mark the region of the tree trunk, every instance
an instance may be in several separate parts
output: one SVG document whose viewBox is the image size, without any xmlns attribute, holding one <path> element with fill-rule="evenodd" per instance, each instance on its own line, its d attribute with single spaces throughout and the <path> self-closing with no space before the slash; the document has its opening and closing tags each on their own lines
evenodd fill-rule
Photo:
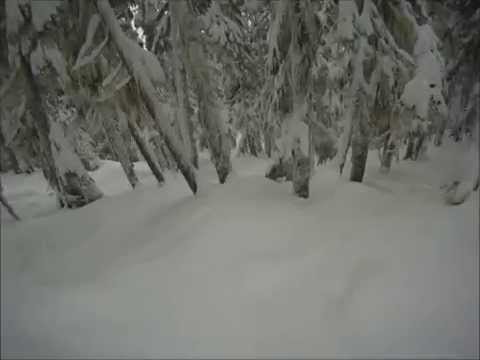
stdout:
<svg viewBox="0 0 480 360">
<path fill-rule="evenodd" d="M 395 144 L 392 140 L 391 138 L 391 134 L 388 134 L 385 140 L 382 153 L 381 164 L 381 168 L 382 168 L 384 172 L 389 172 L 391 167 L 393 156 L 395 152 Z"/>
<path fill-rule="evenodd" d="M 135 121 L 130 115 L 128 118 L 128 123 L 129 129 L 142 155 L 149 166 L 152 172 L 157 180 L 159 184 L 163 184 L 165 180 L 159 166 L 157 161 L 154 156 L 151 152 L 149 147 L 142 137 Z"/>
<path fill-rule="evenodd" d="M 363 181 L 368 153 L 368 140 L 361 138 L 353 136 L 352 139 L 352 151 L 351 162 L 352 164 L 350 176 L 350 180 L 356 182 L 361 182 Z"/>
<path fill-rule="evenodd" d="M 32 117 L 33 122 L 39 142 L 39 154 L 42 170 L 45 177 L 50 186 L 56 191 L 60 191 L 60 188 L 56 174 L 56 170 L 54 165 L 54 161 L 49 139 L 49 131 L 50 129 L 48 117 L 43 107 L 42 101 L 40 97 L 40 90 L 37 85 L 34 78 L 29 60 L 24 55 L 20 53 L 20 59 L 23 73 L 25 78 L 26 86 L 27 110 L 26 108 L 27 115 Z"/>
<path fill-rule="evenodd" d="M 40 90 L 36 83 L 32 72 L 30 63 L 24 55 L 20 54 L 21 65 L 24 73 L 26 82 L 27 112 L 32 118 L 39 140 L 39 150 L 43 172 L 45 177 L 50 185 L 57 193 L 60 206 L 65 206 L 69 208 L 81 207 L 102 197 L 102 193 L 95 184 L 94 180 L 89 176 L 78 157 L 74 152 L 65 135 L 61 124 L 49 120 L 40 96 Z M 57 110 L 59 106 L 52 105 Z"/>
<path fill-rule="evenodd" d="M 403 159 L 405 160 L 413 158 L 415 142 L 415 136 L 411 133 L 409 133 L 407 141 L 407 147 L 405 155 Z"/>
<path fill-rule="evenodd" d="M 358 182 L 362 182 L 364 176 L 368 154 L 369 147 L 368 128 L 367 116 L 365 112 L 366 101 L 365 96 L 361 90 L 358 96 L 360 97 L 355 105 L 354 115 L 355 119 L 352 119 L 352 134 L 351 145 L 352 149 L 351 162 L 352 164 L 350 176 L 350 181 Z"/>
<path fill-rule="evenodd" d="M 111 151 L 115 156 L 116 160 L 120 162 L 122 168 L 132 188 L 135 188 L 139 181 L 134 170 L 134 165 L 130 158 L 127 147 L 120 133 L 118 126 L 119 115 L 118 110 L 115 115 L 108 105 L 101 105 L 100 108 L 102 126 L 103 124 L 104 133 L 110 145 Z M 117 119 L 113 118 L 117 114 Z"/>
<path fill-rule="evenodd" d="M 292 176 L 293 188 L 294 192 L 298 197 L 307 198 L 309 197 L 309 186 L 311 163 L 309 157 L 304 154 L 301 150 L 299 145 L 293 147 L 292 152 Z"/>
<path fill-rule="evenodd" d="M 174 78 L 176 92 L 177 106 L 177 122 L 185 149 L 188 157 L 190 158 L 193 165 L 198 169 L 198 155 L 193 136 L 193 125 L 188 113 L 190 106 L 187 78 L 184 60 L 185 56 L 185 46 L 181 32 L 179 17 L 182 15 L 181 3 L 178 1 L 170 1 L 169 5 L 171 13 L 171 31 L 173 51 L 173 56 Z"/>
<path fill-rule="evenodd" d="M 3 195 L 4 194 L 0 194 L 0 203 L 6 208 L 9 213 L 15 220 L 19 221 L 20 219 L 18 215 L 16 214 L 14 210 L 10 205 L 6 199 Z"/>
<path fill-rule="evenodd" d="M 83 166 L 79 158 L 75 153 L 72 146 L 65 135 L 62 124 L 58 123 L 57 121 L 53 120 L 50 125 L 50 139 L 58 180 L 60 187 L 60 205 L 70 208 L 75 208 L 83 206 L 104 196 Z"/>
<path fill-rule="evenodd" d="M 172 131 L 162 118 L 166 119 L 163 113 L 160 103 L 157 98 L 155 87 L 145 71 L 136 51 L 132 51 L 132 47 L 128 46 L 128 40 L 122 31 L 108 0 L 97 0 L 96 5 L 105 23 L 121 57 L 129 72 L 136 80 L 146 102 L 148 112 L 152 118 L 156 121 L 164 139 L 165 143 L 183 175 L 192 192 L 196 194 L 197 186 L 195 172 L 188 158 L 184 153 L 181 144 Z M 134 50 L 143 51 L 139 48 L 135 47 Z"/>
<path fill-rule="evenodd" d="M 76 131 L 74 138 L 74 145 L 75 151 L 79 157 L 86 170 L 91 171 L 98 169 L 100 165 L 98 157 L 95 151 L 94 147 L 91 142 L 93 141 L 90 136 L 86 131 L 79 127 Z"/>
<path fill-rule="evenodd" d="M 443 142 L 443 138 L 445 130 L 445 128 L 441 129 L 438 129 L 435 135 L 434 141 L 434 145 L 437 146 L 441 146 Z"/>
<path fill-rule="evenodd" d="M 198 114 L 199 120 L 205 132 L 212 161 L 216 169 L 220 184 L 223 184 L 231 170 L 230 153 L 230 148 L 229 143 L 221 116 L 215 88 L 211 86 L 211 79 L 207 78 L 205 72 L 208 65 L 205 63 L 206 55 L 200 45 L 194 43 L 189 46 L 190 57 L 194 54 L 195 58 L 189 66 L 192 76 L 192 80 L 197 95 L 198 103 Z"/>
<path fill-rule="evenodd" d="M 346 124 L 342 134 L 339 140 L 337 156 L 337 162 L 339 167 L 339 171 L 340 175 L 342 175 L 348 152 L 352 142 L 352 117 L 351 113 L 347 115 Z"/>
<path fill-rule="evenodd" d="M 152 140 L 156 156 L 158 160 L 158 164 L 159 164 L 161 170 L 170 169 L 169 164 L 165 154 L 162 149 L 163 147 L 163 143 L 160 137 L 160 135 L 152 136 Z"/>
<path fill-rule="evenodd" d="M 3 188 L 1 182 L 1 177 L 0 180 L 0 203 L 6 208 L 9 213 L 15 220 L 19 221 L 20 219 L 20 218 L 16 213 L 12 207 L 8 202 L 6 198 L 4 197 L 3 192 Z"/>
<path fill-rule="evenodd" d="M 272 154 L 273 146 L 273 135 L 274 137 L 273 131 L 273 127 L 271 126 L 265 126 L 264 129 L 264 136 L 265 152 L 268 158 L 271 158 Z"/>
<path fill-rule="evenodd" d="M 222 117 L 216 86 L 209 70 L 208 58 L 199 39 L 192 41 L 190 37 L 199 37 L 200 33 L 189 28 L 195 28 L 196 19 L 186 1 L 182 0 L 178 0 L 174 2 L 178 14 L 181 14 L 182 28 L 186 31 L 181 35 L 185 43 L 184 53 L 186 73 L 191 80 L 194 90 L 197 96 L 199 122 L 207 136 L 208 145 L 212 161 L 215 167 L 220 183 L 224 183 L 231 170 L 230 151 L 230 144 Z M 181 20 L 177 16 L 177 21 Z"/>
<path fill-rule="evenodd" d="M 418 137 L 416 142 L 413 154 L 413 160 L 418 160 L 418 158 L 421 153 L 422 148 L 424 145 L 425 140 L 426 138 L 426 134 L 422 132 Z"/>
</svg>

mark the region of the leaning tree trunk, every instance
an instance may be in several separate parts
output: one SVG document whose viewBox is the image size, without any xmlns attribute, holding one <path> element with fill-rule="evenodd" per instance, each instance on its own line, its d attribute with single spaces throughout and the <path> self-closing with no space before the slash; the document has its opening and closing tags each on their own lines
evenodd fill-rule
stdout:
<svg viewBox="0 0 480 360">
<path fill-rule="evenodd" d="M 129 129 L 141 153 L 148 165 L 157 180 L 159 184 L 163 184 L 165 180 L 158 164 L 158 163 L 150 149 L 148 145 L 141 136 L 140 131 L 134 119 L 130 116 L 128 118 L 128 123 Z"/>
<path fill-rule="evenodd" d="M 119 119 L 118 112 L 116 114 L 106 105 L 100 105 L 100 114 L 105 136 L 110 144 L 110 150 L 115 156 L 116 160 L 120 162 L 122 168 L 132 188 L 136 187 L 139 181 L 134 170 L 134 165 L 130 158 L 126 145 L 120 133 L 118 126 Z M 115 114 L 117 118 L 115 120 Z"/>
<path fill-rule="evenodd" d="M 193 193 L 196 193 L 197 187 L 195 171 L 188 158 L 183 151 L 182 145 L 175 136 L 169 125 L 165 123 L 166 119 L 156 94 L 155 88 L 145 69 L 139 54 L 143 50 L 133 42 L 128 39 L 123 32 L 111 6 L 107 0 L 96 0 L 96 5 L 99 12 L 104 21 L 107 28 L 122 60 L 131 75 L 135 78 L 138 83 L 139 88 L 145 100 L 147 109 L 150 115 L 157 123 L 160 130 L 161 130 L 164 141 Z"/>
<path fill-rule="evenodd" d="M 19 164 L 13 151 L 10 147 L 6 146 L 5 141 L 1 129 L 0 130 L 0 171 L 7 171 L 11 168 L 17 174 L 21 173 L 21 170 Z M 4 163 L 5 157 L 8 163 Z"/>
<path fill-rule="evenodd" d="M 50 127 L 48 118 L 43 106 L 40 96 L 40 90 L 35 81 L 31 68 L 30 61 L 22 54 L 20 54 L 21 65 L 26 84 L 26 96 L 27 100 L 26 111 L 27 116 L 30 116 L 32 120 L 35 119 L 33 122 L 38 138 L 39 146 L 38 145 L 40 159 L 43 173 L 47 181 L 52 188 L 58 192 L 60 188 L 56 174 L 56 170 L 54 164 L 54 160 L 49 139 L 49 133 Z"/>
<path fill-rule="evenodd" d="M 46 112 L 44 105 L 40 96 L 40 90 L 36 82 L 32 72 L 30 63 L 24 55 L 20 54 L 21 65 L 25 77 L 27 102 L 27 114 L 32 117 L 32 121 L 39 139 L 39 150 L 43 172 L 45 177 L 50 185 L 57 193 L 60 206 L 71 208 L 81 207 L 102 197 L 103 195 L 96 185 L 93 179 L 89 176 L 78 157 L 73 150 L 65 135 L 61 124 L 54 121 L 50 121 Z M 53 106 L 56 110 L 59 106 Z"/>
<path fill-rule="evenodd" d="M 188 112 L 190 107 L 186 70 L 184 61 L 185 57 L 185 46 L 180 26 L 182 13 L 181 2 L 177 1 L 170 1 L 169 5 L 171 13 L 170 17 L 172 31 L 171 29 L 174 76 L 174 80 L 176 93 L 177 107 L 176 111 L 177 123 L 180 133 L 187 155 L 190 159 L 193 165 L 198 169 L 198 155 L 193 135 L 193 125 Z"/>
<path fill-rule="evenodd" d="M 3 188 L 1 182 L 1 176 L 0 179 L 0 203 L 6 208 L 9 213 L 15 220 L 19 221 L 20 219 L 20 218 L 16 213 L 12 207 L 8 202 L 6 198 L 4 197 L 3 192 Z"/>
<path fill-rule="evenodd" d="M 99 159 L 95 151 L 94 147 L 92 143 L 93 141 L 90 135 L 80 127 L 76 129 L 75 135 L 73 140 L 74 146 L 75 151 L 79 157 L 86 170 L 93 171 L 99 168 L 100 164 Z"/>
</svg>

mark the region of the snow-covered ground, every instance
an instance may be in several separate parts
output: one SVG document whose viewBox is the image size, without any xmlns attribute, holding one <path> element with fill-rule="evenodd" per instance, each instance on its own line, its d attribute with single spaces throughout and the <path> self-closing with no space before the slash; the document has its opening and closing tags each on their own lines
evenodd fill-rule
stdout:
<svg viewBox="0 0 480 360">
<path fill-rule="evenodd" d="M 394 163 L 390 174 L 379 173 L 377 155 L 371 152 L 365 182 L 359 185 L 339 178 L 332 166 L 318 167 L 311 184 L 311 199 L 294 198 L 290 183 L 274 183 L 264 178 L 267 160 L 247 158 L 234 158 L 235 173 L 224 186 L 217 184 L 214 170 L 204 158 L 199 176 L 201 187 L 197 197 L 192 196 L 180 175 L 168 175 L 166 186 L 159 188 L 143 162 L 136 165 L 143 186 L 131 191 L 118 163 L 106 162 L 93 175 L 107 197 L 78 210 L 56 210 L 53 196 L 48 196 L 42 175 L 2 175 L 7 197 L 24 221 L 14 224 L 2 210 L 1 273 L 1 357 L 247 357 L 466 357 L 478 357 L 479 351 L 479 202 L 478 191 L 460 206 L 445 206 L 439 187 L 455 173 L 461 145 L 430 149 L 427 161 Z"/>
</svg>

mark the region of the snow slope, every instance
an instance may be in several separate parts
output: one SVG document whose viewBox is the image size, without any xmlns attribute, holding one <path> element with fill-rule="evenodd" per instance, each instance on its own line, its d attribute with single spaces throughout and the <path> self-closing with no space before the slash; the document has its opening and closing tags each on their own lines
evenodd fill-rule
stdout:
<svg viewBox="0 0 480 360">
<path fill-rule="evenodd" d="M 3 180 L 8 198 L 25 221 L 15 224 L 2 213 L 1 357 L 204 357 L 418 357 L 478 357 L 479 293 L 478 192 L 460 207 L 445 206 L 438 189 L 449 176 L 444 164 L 455 162 L 454 151 L 433 148 L 427 161 L 395 163 L 390 174 L 379 173 L 376 154 L 371 153 L 365 184 L 348 183 L 329 167 L 319 167 L 312 182 L 310 200 L 292 197 L 289 183 L 274 183 L 264 178 L 266 160 L 239 157 L 234 162 L 235 172 L 226 184 L 218 186 L 214 169 L 203 159 L 199 178 L 202 186 L 196 198 L 191 195 L 179 174 L 176 182 L 171 174 L 165 186 L 159 189 L 143 163 L 136 164 L 143 186 L 131 191 L 117 163 L 107 161 L 92 175 L 108 196 L 79 210 L 56 210 L 40 176 L 6 175 Z"/>
</svg>

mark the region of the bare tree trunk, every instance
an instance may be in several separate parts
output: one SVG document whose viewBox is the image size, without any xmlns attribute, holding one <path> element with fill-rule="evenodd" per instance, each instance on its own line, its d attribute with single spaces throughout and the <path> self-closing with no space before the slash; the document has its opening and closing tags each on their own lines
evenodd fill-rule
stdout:
<svg viewBox="0 0 480 360">
<path fill-rule="evenodd" d="M 137 125 L 134 120 L 130 115 L 128 118 L 128 123 L 129 129 L 142 155 L 146 161 L 159 184 L 163 184 L 165 180 L 157 162 L 154 156 L 151 152 L 148 145 L 144 140 L 141 135 Z"/>
<path fill-rule="evenodd" d="M 342 175 L 348 152 L 350 148 L 352 141 L 352 122 L 353 124 L 352 113 L 347 114 L 346 124 L 342 134 L 341 135 L 339 140 L 337 156 L 337 162 L 339 167 L 339 171 L 340 175 Z"/>
<path fill-rule="evenodd" d="M 161 108 L 160 103 L 156 97 L 156 90 L 151 80 L 147 75 L 136 53 L 132 49 L 127 42 L 128 40 L 122 31 L 108 0 L 97 0 L 96 3 L 97 8 L 105 23 L 121 57 L 129 72 L 137 81 L 142 94 L 146 102 L 147 108 L 150 115 L 157 123 L 166 144 L 177 164 L 192 192 L 196 193 L 197 187 L 195 172 L 188 158 L 184 153 L 181 144 L 167 125 L 161 119 L 165 117 Z"/>
<path fill-rule="evenodd" d="M 447 119 L 443 116 L 439 115 L 437 116 L 441 116 L 440 123 L 438 126 L 438 127 L 435 134 L 434 143 L 435 146 L 441 146 L 443 141 L 443 137 L 445 132 L 447 123 Z"/>
<path fill-rule="evenodd" d="M 426 134 L 423 132 L 418 136 L 417 141 L 415 144 L 415 146 L 413 154 L 413 160 L 418 160 L 418 158 L 421 153 L 422 148 L 426 139 Z"/>
<path fill-rule="evenodd" d="M 6 208 L 9 213 L 15 220 L 19 221 L 20 219 L 13 209 L 9 204 L 5 197 L 4 198 L 3 194 L 0 194 L 0 201 L 2 205 Z"/>
<path fill-rule="evenodd" d="M 271 158 L 272 154 L 273 146 L 273 135 L 274 137 L 273 131 L 273 127 L 269 125 L 264 127 L 264 136 L 265 152 L 268 158 Z"/>
<path fill-rule="evenodd" d="M 356 182 L 362 182 L 364 176 L 368 154 L 369 141 L 368 134 L 368 124 L 365 112 L 365 96 L 361 90 L 358 96 L 360 97 L 355 107 L 353 124 L 352 125 L 352 138 L 351 143 L 352 149 L 351 162 L 352 164 L 350 176 L 350 180 Z"/>
<path fill-rule="evenodd" d="M 363 181 L 368 153 L 368 141 L 363 138 L 353 136 L 352 141 L 352 155 L 351 160 L 352 164 L 350 176 L 350 180 L 356 182 L 361 182 Z"/>
</svg>

